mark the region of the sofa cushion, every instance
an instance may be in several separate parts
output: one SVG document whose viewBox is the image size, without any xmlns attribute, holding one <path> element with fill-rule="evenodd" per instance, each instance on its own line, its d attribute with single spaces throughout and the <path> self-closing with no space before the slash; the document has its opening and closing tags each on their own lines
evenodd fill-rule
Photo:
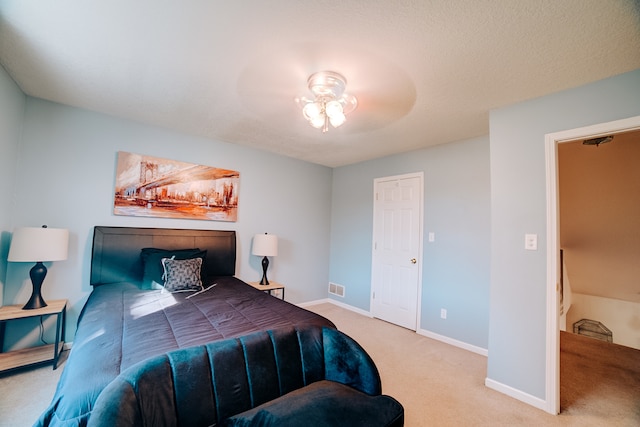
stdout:
<svg viewBox="0 0 640 427">
<path fill-rule="evenodd" d="M 337 426 L 364 427 L 402 426 L 404 421 L 404 413 L 402 405 L 391 397 L 384 395 L 371 396 L 356 390 L 346 385 L 332 381 L 321 380 L 256 407 L 221 421 L 221 426 L 230 427 L 266 426 L 291 427 L 310 425 L 321 427 Z"/>
</svg>

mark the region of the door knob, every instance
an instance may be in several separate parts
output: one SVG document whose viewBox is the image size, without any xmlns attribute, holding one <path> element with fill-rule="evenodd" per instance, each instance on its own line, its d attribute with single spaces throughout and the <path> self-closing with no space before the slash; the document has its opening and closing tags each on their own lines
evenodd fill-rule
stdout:
<svg viewBox="0 0 640 427">
<path fill-rule="evenodd" d="M 413 264 L 416 264 L 417 260 L 414 258 L 413 258 L 409 261 Z"/>
</svg>

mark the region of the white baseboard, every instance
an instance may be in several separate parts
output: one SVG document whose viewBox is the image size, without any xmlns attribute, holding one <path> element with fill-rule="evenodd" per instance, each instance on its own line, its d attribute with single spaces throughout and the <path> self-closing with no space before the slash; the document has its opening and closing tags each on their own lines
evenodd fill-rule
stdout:
<svg viewBox="0 0 640 427">
<path fill-rule="evenodd" d="M 446 343 L 483 356 L 488 357 L 488 350 L 484 348 L 479 347 L 445 336 L 423 329 L 418 329 L 416 332 L 421 335 L 425 336 L 432 339 Z"/>
<path fill-rule="evenodd" d="M 315 305 L 326 303 L 330 303 L 332 301 L 328 298 L 324 298 L 326 299 L 315 300 L 302 303 L 300 303 L 294 304 L 302 308 L 304 308 Z"/>
<path fill-rule="evenodd" d="M 318 300 L 297 304 L 300 307 L 304 308 L 315 305 L 325 303 L 330 303 L 345 309 L 371 318 L 373 317 L 370 312 L 347 304 L 334 300 L 329 298 Z"/>
<path fill-rule="evenodd" d="M 548 406 L 546 401 L 537 397 L 531 395 L 522 391 L 506 385 L 488 378 L 485 378 L 485 386 L 489 388 L 504 394 L 518 400 L 523 402 L 543 411 L 547 412 Z"/>
<path fill-rule="evenodd" d="M 359 314 L 370 318 L 373 318 L 372 314 L 368 311 L 349 305 L 332 299 L 328 299 L 330 300 L 328 302 L 335 305 L 345 309 Z"/>
<path fill-rule="evenodd" d="M 488 356 L 488 350 L 483 348 L 479 347 L 460 341 L 422 329 L 418 329 L 416 333 L 438 341 L 476 353 L 484 356 Z M 332 299 L 328 298 L 326 299 L 318 300 L 300 304 L 297 306 L 306 307 L 323 303 L 329 303 L 365 316 L 368 317 L 373 318 L 373 316 L 370 312 Z"/>
</svg>

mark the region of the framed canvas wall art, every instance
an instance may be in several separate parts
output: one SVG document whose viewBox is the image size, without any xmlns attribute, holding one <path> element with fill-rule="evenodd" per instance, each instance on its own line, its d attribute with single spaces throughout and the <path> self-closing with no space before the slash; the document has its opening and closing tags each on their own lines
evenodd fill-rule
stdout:
<svg viewBox="0 0 640 427">
<path fill-rule="evenodd" d="M 225 221 L 237 221 L 239 172 L 235 171 L 120 151 L 117 156 L 117 161 L 114 200 L 114 215 Z"/>
</svg>

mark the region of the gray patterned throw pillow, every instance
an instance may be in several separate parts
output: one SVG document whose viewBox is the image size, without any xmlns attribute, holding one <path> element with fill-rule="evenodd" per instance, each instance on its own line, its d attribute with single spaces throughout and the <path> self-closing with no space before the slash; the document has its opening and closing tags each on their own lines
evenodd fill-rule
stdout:
<svg viewBox="0 0 640 427">
<path fill-rule="evenodd" d="M 198 291 L 202 289 L 201 272 L 202 258 L 196 258 L 180 260 L 169 258 L 163 258 L 162 263 L 164 270 L 164 277 L 165 281 L 164 286 L 165 290 L 170 292 L 187 291 Z"/>
</svg>

